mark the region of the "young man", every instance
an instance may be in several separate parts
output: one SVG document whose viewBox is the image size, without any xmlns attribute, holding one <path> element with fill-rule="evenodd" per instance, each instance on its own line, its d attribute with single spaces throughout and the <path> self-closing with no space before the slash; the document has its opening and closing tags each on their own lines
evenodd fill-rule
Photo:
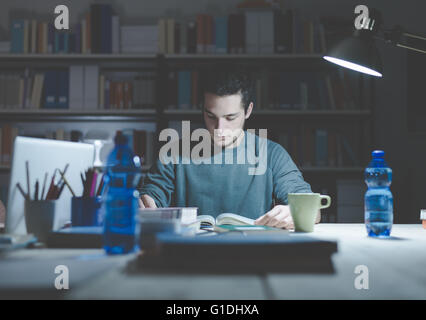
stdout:
<svg viewBox="0 0 426 320">
<path fill-rule="evenodd" d="M 140 207 L 165 207 L 170 206 L 189 207 L 199 207 L 199 214 L 207 214 L 215 216 L 227 212 L 239 214 L 254 219 L 256 224 L 290 229 L 294 227 L 287 200 L 287 193 L 307 193 L 312 192 L 309 184 L 304 181 L 302 175 L 284 148 L 278 144 L 244 130 L 245 120 L 249 118 L 254 108 L 251 96 L 251 81 L 245 72 L 217 71 L 209 74 L 203 88 L 204 98 L 203 114 L 205 125 L 214 148 L 213 155 L 202 155 L 211 164 L 180 161 L 171 162 L 166 164 L 160 153 L 160 158 L 148 173 L 143 186 L 139 203 Z M 247 160 L 251 149 L 255 152 L 258 160 L 258 167 L 264 162 L 265 168 L 253 174 L 253 163 L 235 161 L 237 157 Z M 233 163 L 216 161 L 218 159 L 226 160 L 233 157 Z M 317 224 L 321 217 L 318 213 Z M 183 160 L 181 154 L 178 160 Z"/>
</svg>

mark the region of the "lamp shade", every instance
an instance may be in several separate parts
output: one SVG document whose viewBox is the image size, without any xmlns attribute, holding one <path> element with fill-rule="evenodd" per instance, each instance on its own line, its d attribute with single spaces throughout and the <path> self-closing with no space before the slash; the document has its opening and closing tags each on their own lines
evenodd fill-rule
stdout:
<svg viewBox="0 0 426 320">
<path fill-rule="evenodd" d="M 372 37 L 366 36 L 363 34 L 355 34 L 353 36 L 342 41 L 330 50 L 323 58 L 328 61 L 353 70 L 378 77 L 382 77 L 382 63 L 379 54 Z"/>
</svg>

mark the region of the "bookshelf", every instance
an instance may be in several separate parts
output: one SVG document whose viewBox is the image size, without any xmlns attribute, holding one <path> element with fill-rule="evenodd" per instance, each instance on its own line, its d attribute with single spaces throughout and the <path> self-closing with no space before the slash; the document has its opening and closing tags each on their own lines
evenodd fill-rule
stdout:
<svg viewBox="0 0 426 320">
<path fill-rule="evenodd" d="M 181 52 L 178 46 L 177 30 L 188 27 L 188 35 L 192 29 L 182 21 L 159 17 L 158 36 L 160 50 L 150 53 L 122 52 L 115 51 L 113 42 L 111 53 L 88 53 L 88 45 L 101 46 L 106 38 L 102 36 L 101 43 L 87 42 L 87 35 L 91 33 L 86 30 L 86 42 L 75 52 L 63 53 L 61 48 L 56 48 L 56 38 L 42 37 L 48 43 L 28 44 L 25 53 L 0 53 L 0 67 L 2 72 L 11 73 L 17 72 L 22 76 L 27 68 L 34 73 L 43 73 L 47 70 L 66 70 L 70 73 L 75 66 L 97 66 L 96 80 L 102 76 L 111 82 L 124 82 L 139 79 L 150 81 L 154 84 L 149 104 L 145 101 L 136 108 L 124 108 L 120 105 L 107 107 L 107 102 L 101 103 L 100 92 L 98 106 L 88 109 L 77 103 L 76 107 L 66 109 L 46 108 L 42 103 L 36 108 L 13 108 L 0 102 L 0 125 L 23 123 L 28 127 L 46 123 L 60 126 L 66 123 L 76 127 L 83 126 L 106 126 L 117 125 L 117 129 L 134 125 L 135 130 L 143 130 L 147 124 L 154 125 L 155 134 L 151 143 L 155 151 L 159 150 L 158 134 L 162 129 L 170 127 L 172 122 L 186 120 L 203 122 L 199 101 L 184 109 L 177 106 L 173 109 L 169 109 L 169 86 L 168 77 L 170 72 L 189 71 L 201 72 L 212 63 L 223 62 L 247 66 L 255 74 L 270 76 L 273 72 L 312 73 L 324 78 L 336 72 L 335 67 L 322 59 L 322 53 L 330 44 L 318 22 L 305 21 L 295 12 L 292 25 L 279 29 L 287 31 L 280 43 L 285 49 L 270 48 L 268 53 L 262 52 L 262 45 L 258 43 L 257 53 L 241 53 L 240 37 L 233 33 L 240 30 L 229 28 L 228 53 L 212 52 L 210 47 L 212 39 L 209 35 L 191 34 L 192 43 L 187 39 L 187 49 Z M 374 96 L 374 83 L 360 76 L 355 80 L 357 100 L 352 107 L 331 107 L 331 105 L 309 106 L 294 108 L 276 106 L 277 101 L 265 103 L 265 97 L 270 93 L 264 90 L 272 83 L 260 78 L 261 99 L 255 103 L 255 108 L 245 128 L 268 128 L 268 137 L 277 142 L 298 138 L 297 144 L 303 145 L 308 131 L 313 147 L 316 143 L 316 130 L 345 131 L 350 143 L 358 145 L 354 152 L 360 156 L 356 164 L 341 160 L 340 164 L 325 163 L 317 165 L 300 161 L 299 149 L 288 148 L 307 181 L 312 182 L 315 192 L 328 192 L 334 196 L 336 181 L 341 178 L 360 177 L 369 149 L 373 142 Z M 218 21 L 206 19 L 205 32 Z M 174 34 L 172 42 L 166 41 L 162 32 Z M 206 18 L 205 13 L 192 18 L 195 23 Z M 135 39 L 147 30 L 135 28 Z M 90 20 L 87 14 L 80 22 L 80 28 Z M 7 172 L 11 169 L 7 165 L 0 165 L 0 172 Z M 333 21 L 333 28 L 343 31 L 342 25 Z M 127 49 L 132 50 L 132 39 L 126 39 Z M 73 35 L 59 32 L 57 38 Z M 282 134 L 288 127 L 291 132 L 283 138 Z M 168 23 L 167 30 L 161 29 L 161 23 Z M 121 74 L 136 73 L 128 78 Z M 244 11 L 239 10 L 237 16 L 245 15 Z M 234 19 L 236 15 L 230 12 L 229 19 Z M 149 166 L 143 166 L 143 171 L 147 170 Z M 75 36 L 76 30 L 73 26 L 72 31 Z M 223 38 L 215 38 L 223 43 Z M 283 87 L 281 82 L 275 87 Z M 302 79 L 307 83 L 311 79 Z M 201 43 L 201 50 L 196 46 Z M 290 39 L 288 32 L 293 33 Z M 313 157 L 310 162 L 316 162 Z"/>
</svg>

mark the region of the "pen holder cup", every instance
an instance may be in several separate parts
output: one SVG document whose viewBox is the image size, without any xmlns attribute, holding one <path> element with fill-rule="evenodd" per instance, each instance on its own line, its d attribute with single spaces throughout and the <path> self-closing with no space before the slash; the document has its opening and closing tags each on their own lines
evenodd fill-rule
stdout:
<svg viewBox="0 0 426 320">
<path fill-rule="evenodd" d="M 49 232 L 53 230 L 55 219 L 56 200 L 39 200 L 41 201 L 25 200 L 25 220 L 27 232 L 28 234 L 32 234 L 41 242 L 46 242 Z"/>
<path fill-rule="evenodd" d="M 103 214 L 101 209 L 102 201 L 102 197 L 72 197 L 71 210 L 71 220 L 72 226 L 103 226 Z"/>
</svg>

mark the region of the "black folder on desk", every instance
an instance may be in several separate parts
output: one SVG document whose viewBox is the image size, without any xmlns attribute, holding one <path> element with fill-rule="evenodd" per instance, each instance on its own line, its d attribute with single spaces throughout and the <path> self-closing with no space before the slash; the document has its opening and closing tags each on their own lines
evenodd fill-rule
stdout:
<svg viewBox="0 0 426 320">
<path fill-rule="evenodd" d="M 158 234 L 157 239 L 157 246 L 155 250 L 142 253 L 138 259 L 138 269 L 147 270 L 179 272 L 234 272 L 238 273 L 251 272 L 317 273 L 330 273 L 334 272 L 331 256 L 338 250 L 336 241 L 321 240 L 314 237 L 302 234 L 258 234 L 254 235 L 228 234 L 205 237 L 187 237 L 169 234 Z"/>
<path fill-rule="evenodd" d="M 51 248 L 102 248 L 102 241 L 103 227 L 71 227 L 55 231 L 50 233 L 47 239 L 47 246 Z"/>
</svg>

